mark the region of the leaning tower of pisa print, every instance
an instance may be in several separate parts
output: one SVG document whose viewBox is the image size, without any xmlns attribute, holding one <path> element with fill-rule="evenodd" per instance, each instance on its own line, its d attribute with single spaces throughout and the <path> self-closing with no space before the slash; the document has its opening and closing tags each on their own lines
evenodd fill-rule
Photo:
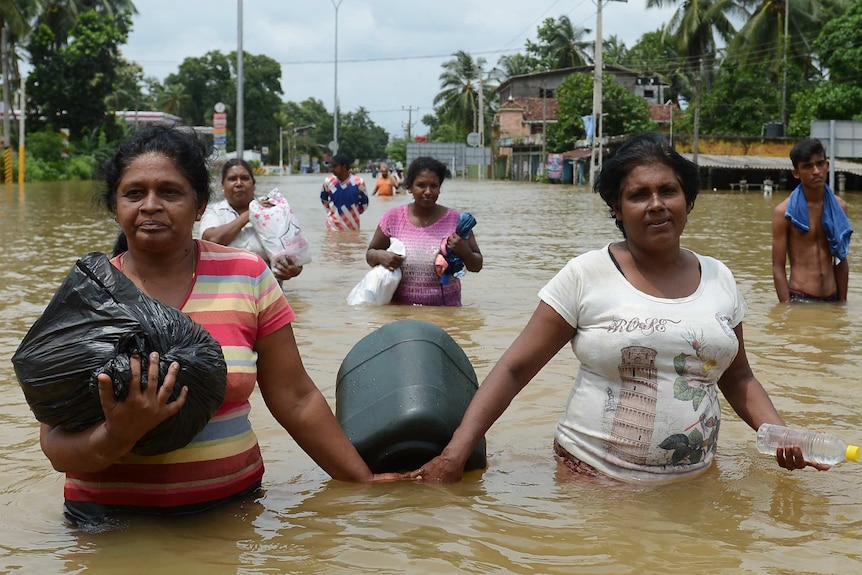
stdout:
<svg viewBox="0 0 862 575">
<path fill-rule="evenodd" d="M 656 350 L 640 346 L 632 346 L 621 349 L 621 362 L 618 368 L 622 384 L 619 394 L 617 407 L 614 416 L 608 453 L 623 460 L 638 464 L 645 464 L 652 437 L 656 412 L 657 390 L 657 371 L 655 365 Z"/>
</svg>

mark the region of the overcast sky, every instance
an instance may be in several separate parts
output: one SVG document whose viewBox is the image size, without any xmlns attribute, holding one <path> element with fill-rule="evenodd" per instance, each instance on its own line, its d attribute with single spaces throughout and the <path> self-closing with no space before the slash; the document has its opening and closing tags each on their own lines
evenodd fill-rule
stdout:
<svg viewBox="0 0 862 575">
<path fill-rule="evenodd" d="M 492 67 L 501 56 L 523 51 L 526 39 L 536 40 L 536 30 L 545 18 L 567 15 L 575 25 L 591 30 L 590 39 L 595 38 L 596 4 L 591 0 L 342 0 L 338 12 L 338 97 L 342 114 L 365 107 L 373 121 L 393 135 L 403 135 L 410 119 L 414 135 L 427 132 L 420 117 L 433 112 L 433 98 L 440 90 L 441 65 L 460 49 L 485 60 Z M 335 93 L 335 10 L 332 0 L 243 0 L 243 46 L 246 53 L 269 56 L 281 64 L 283 100 L 298 102 L 314 96 L 332 110 Z M 136 0 L 138 11 L 127 45 L 123 47 L 123 56 L 142 65 L 146 75 L 163 80 L 187 57 L 198 57 L 213 49 L 227 54 L 237 49 L 238 0 Z M 602 18 L 603 39 L 616 34 L 629 48 L 645 33 L 661 28 L 674 9 L 645 9 L 646 0 L 603 3 Z"/>
</svg>

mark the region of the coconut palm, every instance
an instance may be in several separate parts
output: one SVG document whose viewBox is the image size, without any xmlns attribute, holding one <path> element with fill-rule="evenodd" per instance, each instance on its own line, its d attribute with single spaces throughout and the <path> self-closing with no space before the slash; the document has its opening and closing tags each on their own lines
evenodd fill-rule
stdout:
<svg viewBox="0 0 862 575">
<path fill-rule="evenodd" d="M 48 26 L 55 36 L 54 49 L 58 49 L 67 43 L 69 32 L 74 25 L 78 15 L 89 10 L 93 10 L 100 14 L 112 16 L 124 11 L 137 15 L 137 10 L 132 0 L 42 0 L 42 7 L 36 20 L 36 25 L 44 24 Z"/>
<path fill-rule="evenodd" d="M 849 7 L 847 0 L 785 0 L 766 0 L 749 0 L 752 11 L 747 21 L 728 48 L 728 56 L 744 68 L 763 68 L 762 64 L 766 64 L 772 75 L 772 80 L 776 82 L 783 69 L 784 56 L 787 49 L 787 59 L 803 72 L 803 77 L 811 77 L 817 74 L 815 62 L 812 61 L 812 54 L 816 52 L 812 46 L 827 19 L 827 11 L 823 9 L 827 3 L 833 5 L 843 12 Z M 785 28 L 789 34 L 785 38 Z"/>
<path fill-rule="evenodd" d="M 693 72 L 700 66 L 702 61 L 710 63 L 716 58 L 718 40 L 727 43 L 731 42 L 735 33 L 735 28 L 731 21 L 731 17 L 746 17 L 748 12 L 734 0 L 684 0 L 663 29 L 663 41 L 673 42 L 679 54 L 687 59 L 685 67 L 688 72 Z M 675 0 L 647 0 L 647 7 L 662 7 L 675 4 Z"/>
<path fill-rule="evenodd" d="M 499 58 L 497 65 L 492 71 L 493 76 L 500 81 L 504 81 L 514 76 L 525 75 L 533 72 L 537 70 L 538 64 L 533 58 L 521 53 L 517 53 L 512 55 L 505 55 Z"/>
<path fill-rule="evenodd" d="M 585 28 L 575 27 L 567 16 L 563 15 L 556 19 L 546 18 L 537 31 L 538 42 L 526 41 L 526 52 L 539 61 L 541 69 L 549 70 L 581 66 L 591 61 L 592 43 L 583 38 L 592 31 Z"/>
<path fill-rule="evenodd" d="M 603 51 L 603 62 L 607 65 L 614 65 L 619 66 L 623 65 L 627 58 L 628 50 L 623 41 L 617 35 L 613 35 L 602 41 Z"/>
<path fill-rule="evenodd" d="M 465 133 L 473 131 L 477 124 L 479 84 L 481 76 L 485 107 L 489 106 L 494 89 L 489 76 L 483 77 L 482 68 L 486 61 L 482 58 L 474 59 L 470 54 L 462 50 L 453 54 L 454 58 L 442 64 L 443 70 L 439 77 L 441 84 L 441 90 L 435 97 L 433 102 L 440 118 L 454 125 Z"/>
<path fill-rule="evenodd" d="M 164 86 L 162 90 L 156 95 L 156 105 L 161 111 L 178 116 L 182 116 L 187 110 L 190 103 L 190 97 L 183 85 L 170 83 Z"/>
</svg>

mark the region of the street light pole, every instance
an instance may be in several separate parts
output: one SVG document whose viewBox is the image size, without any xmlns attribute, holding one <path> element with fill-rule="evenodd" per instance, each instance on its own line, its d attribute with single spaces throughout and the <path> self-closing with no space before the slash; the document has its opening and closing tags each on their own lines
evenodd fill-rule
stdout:
<svg viewBox="0 0 862 575">
<path fill-rule="evenodd" d="M 602 98 L 603 51 L 602 40 L 602 0 L 596 0 L 597 12 L 597 19 L 594 64 L 594 78 L 592 111 L 593 117 L 593 137 L 591 148 L 590 185 L 594 185 L 596 172 L 601 169 L 602 161 Z"/>
<path fill-rule="evenodd" d="M 789 29 L 789 0 L 784 0 L 784 31 L 783 54 L 783 81 L 782 104 L 781 112 L 782 116 L 783 128 L 786 134 L 787 118 L 787 101 L 788 93 L 787 89 L 788 63 L 788 51 Z"/>
<path fill-rule="evenodd" d="M 601 170 L 603 159 L 603 102 L 602 86 L 603 70 L 602 3 L 606 3 L 611 0 L 595 0 L 597 8 L 597 19 L 594 64 L 593 111 L 593 140 L 591 148 L 591 160 L 590 185 L 594 185 L 596 172 Z M 626 0 L 618 0 L 625 2 Z"/>
<path fill-rule="evenodd" d="M 244 101 L 243 40 L 243 0 L 238 0 L 237 35 L 237 83 L 236 144 L 237 158 L 243 159 L 244 153 Z"/>
<path fill-rule="evenodd" d="M 338 66 L 338 10 L 343 0 L 331 0 L 335 10 L 335 29 L 334 52 L 334 97 L 333 130 L 333 138 L 331 150 L 334 155 L 338 152 Z"/>
</svg>

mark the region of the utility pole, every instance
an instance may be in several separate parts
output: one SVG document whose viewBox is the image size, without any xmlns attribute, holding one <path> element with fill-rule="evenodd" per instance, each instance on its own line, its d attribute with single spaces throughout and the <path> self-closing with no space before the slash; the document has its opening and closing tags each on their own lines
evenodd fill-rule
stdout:
<svg viewBox="0 0 862 575">
<path fill-rule="evenodd" d="M 410 106 L 406 107 L 402 106 L 402 110 L 408 110 L 408 121 L 406 127 L 406 135 L 408 140 L 412 140 L 412 111 L 417 110 L 418 112 L 418 107 L 414 108 Z"/>
<path fill-rule="evenodd" d="M 485 160 L 484 133 L 484 93 L 482 73 L 482 68 L 480 63 L 479 66 L 479 84 L 478 103 L 479 113 L 478 122 L 479 146 L 482 156 L 479 167 L 479 180 L 484 179 L 486 167 Z"/>
<path fill-rule="evenodd" d="M 237 103 L 236 126 L 236 144 L 237 158 L 243 159 L 244 153 L 244 74 L 243 63 L 244 59 L 243 48 L 243 4 L 242 0 L 238 0 L 238 11 L 237 34 L 238 43 L 237 52 Z"/>
<path fill-rule="evenodd" d="M 331 148 L 333 155 L 338 153 L 338 142 L 338 10 L 343 0 L 331 0 L 335 10 L 335 36 L 334 59 L 334 101 L 333 124 L 333 138 Z"/>
<path fill-rule="evenodd" d="M 602 89 L 603 59 L 602 32 L 602 0 L 596 0 L 597 14 L 596 37 L 595 41 L 593 103 L 592 109 L 593 121 L 593 136 L 591 146 L 590 185 L 594 185 L 596 173 L 602 168 L 602 102 L 603 98 Z"/>
<path fill-rule="evenodd" d="M 596 172 L 601 170 L 603 159 L 603 116 L 602 105 L 603 101 L 602 88 L 603 65 L 602 10 L 602 3 L 611 0 L 595 0 L 597 8 L 597 17 L 594 64 L 593 107 L 592 111 L 593 123 L 593 137 L 591 149 L 590 185 L 594 185 Z"/>
<path fill-rule="evenodd" d="M 542 100 L 542 149 L 541 153 L 542 173 L 544 175 L 547 168 L 547 153 L 546 140 L 547 118 L 547 96 L 546 79 L 542 79 L 542 84 L 541 92 Z"/>
<path fill-rule="evenodd" d="M 704 62 L 702 57 L 700 60 L 698 76 L 696 82 L 696 95 L 694 116 L 693 129 L 693 161 L 696 165 L 698 160 L 699 136 L 699 124 L 700 102 L 700 98 L 702 82 L 702 78 L 704 71 Z"/>
<path fill-rule="evenodd" d="M 789 0 L 784 0 L 784 30 L 783 53 L 783 88 L 781 113 L 784 133 L 786 134 L 787 124 L 787 111 L 788 89 L 787 85 L 788 67 L 789 21 Z"/>
<path fill-rule="evenodd" d="M 9 73 L 7 43 L 8 39 L 8 34 L 7 27 L 4 23 L 0 32 L 0 58 L 2 58 L 2 68 L 3 86 L 2 90 L 3 110 L 3 141 L 2 145 L 3 153 L 4 175 L 3 181 L 8 184 L 12 184 L 12 174 L 11 131 L 10 123 L 11 109 L 9 87 Z"/>
</svg>

